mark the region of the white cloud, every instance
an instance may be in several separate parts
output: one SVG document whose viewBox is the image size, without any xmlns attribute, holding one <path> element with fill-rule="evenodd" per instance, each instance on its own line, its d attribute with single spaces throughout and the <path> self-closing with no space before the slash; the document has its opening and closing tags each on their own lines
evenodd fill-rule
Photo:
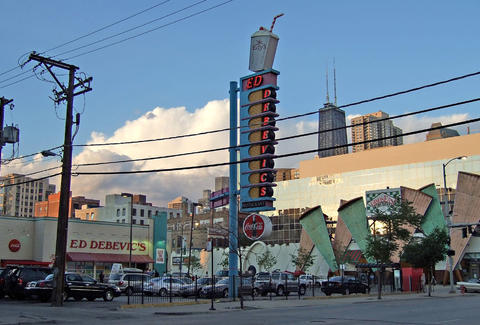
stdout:
<svg viewBox="0 0 480 325">
<path fill-rule="evenodd" d="M 147 195 L 147 200 L 156 205 L 164 205 L 177 196 L 182 195 L 194 200 L 201 198 L 203 189 L 213 189 L 214 177 L 228 175 L 228 166 L 220 167 L 155 173 L 116 175 L 100 175 L 72 177 L 72 195 L 99 199 L 103 202 L 106 194 L 127 192 Z M 184 107 L 165 108 L 157 107 L 145 113 L 135 120 L 128 121 L 111 136 L 98 132 L 92 132 L 90 143 L 124 142 L 147 139 L 152 139 L 226 128 L 229 126 L 229 103 L 226 99 L 210 101 L 205 106 L 190 112 Z M 221 132 L 206 135 L 169 140 L 124 145 L 83 147 L 83 150 L 74 156 L 74 164 L 124 160 L 169 155 L 173 154 L 229 146 L 229 132 Z M 202 154 L 172 158 L 73 168 L 73 173 L 83 171 L 123 171 L 159 169 L 227 162 L 229 157 L 227 150 Z M 428 127 L 435 122 L 446 124 L 469 119 L 468 114 L 455 114 L 436 117 L 418 117 L 414 116 L 404 119 L 394 120 L 394 124 L 402 128 L 404 132 Z M 15 161 L 2 167 L 3 174 L 15 172 L 24 174 L 61 165 L 58 157 L 45 158 L 37 157 L 24 159 L 24 166 Z M 308 121 L 286 120 L 277 123 L 277 138 L 318 131 L 318 121 Z M 319 143 L 317 134 L 309 136 L 280 141 L 276 149 L 276 154 L 282 154 L 315 149 Z M 276 160 L 276 167 L 298 167 L 299 160 L 310 159 L 316 154 L 312 153 L 307 155 L 284 158 Z M 425 133 L 414 137 L 404 138 L 405 143 L 425 140 Z M 50 181 L 57 185 L 59 191 L 60 177 L 56 177 Z M 356 115 L 347 115 L 348 126 Z M 351 142 L 351 132 L 349 128 L 346 134 Z M 51 174 L 61 171 L 58 169 L 47 172 Z M 37 174 L 30 177 L 40 177 L 46 174 Z"/>
</svg>

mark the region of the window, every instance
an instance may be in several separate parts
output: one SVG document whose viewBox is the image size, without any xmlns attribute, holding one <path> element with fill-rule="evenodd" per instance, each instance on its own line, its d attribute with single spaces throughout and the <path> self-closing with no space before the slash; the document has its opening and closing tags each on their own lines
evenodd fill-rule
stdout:
<svg viewBox="0 0 480 325">
<path fill-rule="evenodd" d="M 119 217 L 120 215 L 120 209 L 117 209 L 116 212 L 116 216 Z"/>
<path fill-rule="evenodd" d="M 132 222 L 134 224 L 136 224 L 136 219 L 133 219 Z"/>
<path fill-rule="evenodd" d="M 122 208 L 122 216 L 126 216 L 126 208 Z"/>
<path fill-rule="evenodd" d="M 143 217 L 144 217 L 144 209 L 141 209 L 140 212 L 140 216 Z"/>
<path fill-rule="evenodd" d="M 94 220 L 95 213 L 93 211 L 91 214 L 91 220 Z"/>
<path fill-rule="evenodd" d="M 132 216 L 136 216 L 136 209 L 134 209 L 136 208 L 132 209 Z"/>
<path fill-rule="evenodd" d="M 152 211 L 150 210 L 148 210 L 148 218 L 151 218 L 152 216 Z"/>
<path fill-rule="evenodd" d="M 143 225 L 144 225 L 144 220 L 140 220 L 140 224 Z"/>
<path fill-rule="evenodd" d="M 173 212 L 171 212 L 170 211 L 169 216 L 170 219 L 173 218 Z"/>
<path fill-rule="evenodd" d="M 125 219 L 122 219 L 122 223 L 125 223 Z"/>
<path fill-rule="evenodd" d="M 89 217 L 89 213 L 86 213 L 86 218 L 88 221 Z"/>
</svg>

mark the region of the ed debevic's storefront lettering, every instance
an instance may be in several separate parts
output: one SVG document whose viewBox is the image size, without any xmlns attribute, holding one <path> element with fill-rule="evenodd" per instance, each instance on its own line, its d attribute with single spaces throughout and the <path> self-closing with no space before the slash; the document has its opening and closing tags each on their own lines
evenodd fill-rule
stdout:
<svg viewBox="0 0 480 325">
<path fill-rule="evenodd" d="M 130 242 L 106 241 L 100 241 L 92 240 L 88 243 L 84 240 L 71 240 L 70 248 L 82 248 L 102 250 L 125 250 L 130 251 Z M 132 251 L 146 251 L 146 244 L 142 243 L 132 242 Z"/>
</svg>

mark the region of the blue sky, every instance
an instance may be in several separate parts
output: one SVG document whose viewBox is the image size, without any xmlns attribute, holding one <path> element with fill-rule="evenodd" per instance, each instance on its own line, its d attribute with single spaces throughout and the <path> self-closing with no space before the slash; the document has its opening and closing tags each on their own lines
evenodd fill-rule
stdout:
<svg viewBox="0 0 480 325">
<path fill-rule="evenodd" d="M 249 36 L 261 26 L 269 27 L 275 14 L 285 13 L 277 22 L 274 31 L 280 38 L 274 68 L 280 71 L 278 112 L 283 116 L 313 111 L 323 105 L 326 93 L 325 70 L 336 60 L 337 92 L 339 105 L 469 73 L 479 71 L 478 13 L 480 5 L 479 1 L 403 1 L 394 3 L 383 1 L 262 1 L 236 0 L 220 7 L 123 43 L 66 61 L 93 78 L 93 92 L 75 98 L 75 108 L 81 114 L 81 125 L 75 140 L 76 144 L 104 141 L 124 141 L 180 134 L 228 126 L 227 102 L 229 82 L 248 74 Z M 161 2 L 156 0 L 146 1 L 21 1 L 0 1 L 1 25 L 3 46 L 0 56 L 0 73 L 12 68 L 31 51 L 41 52 L 81 36 Z M 13 80 L 1 82 L 23 70 L 18 69 L 11 73 L 0 76 L 0 96 L 14 99 L 15 108 L 5 112 L 5 124 L 18 124 L 21 134 L 19 153 L 25 155 L 60 145 L 63 141 L 65 105 L 55 108 L 51 100 L 53 84 L 32 78 L 5 88 Z M 74 195 L 103 196 L 106 191 L 146 192 L 160 204 L 182 191 L 175 187 L 212 187 L 214 175 L 226 174 L 226 168 L 198 174 L 199 181 L 191 181 L 191 174 L 162 175 L 140 178 L 106 178 L 97 184 L 89 179 L 73 181 Z M 392 115 L 477 97 L 480 77 L 472 78 L 412 94 L 345 109 L 348 116 L 382 110 Z M 99 151 L 76 149 L 74 161 L 83 162 L 135 158 L 193 150 L 201 145 L 207 148 L 227 145 L 227 139 L 222 134 L 206 138 L 167 145 L 157 143 L 142 147 L 118 148 Z M 139 25 L 195 3 L 195 0 L 171 0 L 165 4 L 87 38 L 44 54 L 54 55 Z M 478 117 L 477 104 L 469 104 L 394 123 L 407 130 L 429 126 L 432 121 L 448 122 Z M 188 10 L 114 39 L 55 59 L 62 59 L 167 23 L 223 2 L 219 0 L 208 0 Z M 278 124 L 282 136 L 315 128 L 317 118 L 311 117 Z M 59 162 L 52 159 L 2 167 L 2 172 L 31 172 Z M 227 153 L 165 162 L 162 166 L 181 166 L 227 159 Z M 315 138 L 278 146 L 281 153 L 315 148 Z M 128 169 L 154 168 L 160 165 L 131 164 L 111 168 Z M 161 195 L 151 194 L 158 184 L 173 184 Z M 293 166 L 305 157 L 278 162 L 279 166 Z M 3 159 L 12 156 L 12 145 L 3 147 Z M 194 198 L 201 195 L 200 189 L 186 193 Z M 480 131 L 480 126 L 471 124 L 471 132 Z M 459 127 L 459 132 L 466 133 L 466 127 Z M 96 166 L 93 170 L 107 170 Z"/>
</svg>

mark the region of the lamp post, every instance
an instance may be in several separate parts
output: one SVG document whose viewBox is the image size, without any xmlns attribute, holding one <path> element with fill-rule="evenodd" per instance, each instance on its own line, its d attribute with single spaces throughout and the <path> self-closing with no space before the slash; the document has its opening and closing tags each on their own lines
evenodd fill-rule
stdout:
<svg viewBox="0 0 480 325">
<path fill-rule="evenodd" d="M 189 275 L 190 275 L 191 257 L 192 245 L 193 233 L 194 223 L 195 211 L 197 206 L 201 206 L 201 204 L 197 203 L 192 203 L 193 208 L 192 211 L 191 223 L 190 234 L 189 254 L 187 273 Z"/>
<path fill-rule="evenodd" d="M 444 164 L 442 164 L 443 169 L 444 195 L 444 215 L 447 221 L 447 225 L 449 234 L 449 245 L 448 250 L 451 251 L 451 228 L 452 222 L 451 217 L 452 219 L 449 203 L 449 198 L 447 197 L 446 174 L 446 168 L 449 163 L 455 160 L 462 160 L 466 159 L 466 156 L 459 156 L 461 157 L 456 157 L 449 160 Z M 449 293 L 455 293 L 454 285 L 453 272 L 453 259 L 451 255 L 452 254 L 448 254 L 449 271 L 449 275 L 450 289 Z"/>
</svg>

